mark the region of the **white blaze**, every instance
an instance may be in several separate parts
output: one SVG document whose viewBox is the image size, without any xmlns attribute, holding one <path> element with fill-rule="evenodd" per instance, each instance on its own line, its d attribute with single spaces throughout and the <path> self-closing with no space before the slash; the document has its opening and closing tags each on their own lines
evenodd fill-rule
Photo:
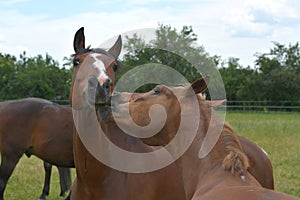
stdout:
<svg viewBox="0 0 300 200">
<path fill-rule="evenodd" d="M 98 58 L 100 55 L 96 53 L 92 53 L 90 56 L 94 59 L 94 63 L 91 65 L 96 69 L 98 69 L 99 73 L 98 77 L 97 78 L 101 86 L 102 86 L 104 82 L 108 79 L 109 79 L 108 75 L 107 75 L 105 66 L 102 60 Z"/>
</svg>

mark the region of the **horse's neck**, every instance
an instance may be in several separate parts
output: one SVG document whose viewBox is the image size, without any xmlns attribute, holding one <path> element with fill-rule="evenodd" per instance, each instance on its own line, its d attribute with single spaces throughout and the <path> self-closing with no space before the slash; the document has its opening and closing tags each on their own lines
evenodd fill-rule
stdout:
<svg viewBox="0 0 300 200">
<path fill-rule="evenodd" d="M 203 185 L 209 177 L 211 173 L 215 172 L 216 170 L 212 168 L 216 167 L 216 169 L 221 168 L 221 165 L 215 160 L 209 156 L 207 156 L 201 159 L 199 157 L 199 151 L 205 137 L 207 130 L 208 130 L 207 121 L 210 115 L 207 116 L 202 114 L 201 119 L 199 122 L 199 127 L 196 135 L 192 143 L 185 153 L 175 162 L 181 171 L 183 180 L 184 181 L 185 193 L 190 200 L 199 185 Z"/>
<path fill-rule="evenodd" d="M 109 139 L 112 142 L 117 146 L 127 151 L 131 152 L 142 153 L 149 152 L 153 150 L 150 146 L 148 146 L 141 142 L 141 140 L 135 137 L 129 135 L 123 132 L 115 123 L 109 122 L 107 123 L 101 123 L 101 125 L 106 135 Z"/>
<path fill-rule="evenodd" d="M 224 125 L 226 127 L 224 130 L 223 126 L 222 119 L 211 118 L 211 112 L 200 111 L 201 114 L 199 124 L 199 128 L 196 136 L 193 142 L 186 152 L 176 161 L 178 166 L 181 170 L 184 183 L 185 187 L 185 191 L 189 200 L 197 191 L 204 191 L 210 189 L 214 185 L 218 184 L 223 181 L 223 178 L 228 176 L 232 184 L 240 184 L 240 178 L 234 178 L 231 173 L 222 166 L 224 159 L 229 153 L 226 144 L 224 144 L 223 138 L 226 133 L 228 126 Z M 217 143 L 211 142 L 214 146 L 208 154 L 204 158 L 199 158 L 199 153 L 201 146 L 205 143 L 207 138 L 214 134 L 218 135 Z M 214 127 L 211 133 L 207 131 L 211 128 L 209 127 Z M 216 129 L 221 124 L 222 126 L 221 130 Z M 229 129 L 230 134 L 234 134 Z M 217 131 L 221 131 L 220 135 Z M 232 139 L 234 142 L 234 135 Z M 211 178 L 214 177 L 215 179 Z"/>
</svg>

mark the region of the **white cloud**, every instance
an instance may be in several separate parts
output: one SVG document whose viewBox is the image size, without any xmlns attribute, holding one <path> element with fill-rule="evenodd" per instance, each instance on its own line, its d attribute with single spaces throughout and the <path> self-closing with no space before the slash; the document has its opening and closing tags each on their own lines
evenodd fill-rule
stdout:
<svg viewBox="0 0 300 200">
<path fill-rule="evenodd" d="M 4 5 L 11 5 L 19 3 L 22 3 L 30 1 L 31 0 L 1 0 L 1 2 L 0 3 Z"/>
<path fill-rule="evenodd" d="M 272 46 L 271 41 L 277 41 L 286 43 L 291 42 L 295 42 L 299 36 L 300 25 L 299 14 L 295 11 L 300 7 L 289 1 L 268 1 L 252 0 L 240 1 L 236 0 L 198 1 L 181 1 L 177 0 L 172 3 L 165 1 L 159 1 L 153 2 L 149 8 L 150 1 L 139 3 L 134 0 L 126 2 L 126 9 L 115 9 L 115 11 L 83 12 L 62 18 L 58 18 L 48 15 L 25 15 L 16 10 L 10 10 L 0 13 L 0 24 L 1 28 L 0 43 L 0 52 L 7 52 L 15 55 L 19 55 L 22 48 L 18 50 L 18 46 L 25 47 L 30 55 L 32 55 L 48 53 L 60 62 L 64 56 L 68 56 L 73 53 L 73 38 L 75 33 L 81 26 L 85 26 L 86 44 L 97 46 L 106 40 L 114 36 L 134 29 L 149 28 L 156 28 L 158 23 L 169 24 L 173 27 L 181 29 L 183 25 L 192 25 L 195 33 L 198 34 L 199 44 L 203 44 L 207 51 L 211 54 L 218 54 L 225 58 L 231 56 L 241 58 L 241 63 L 245 65 L 253 65 L 253 54 L 263 49 L 269 50 Z M 165 6 L 159 6 L 161 2 Z M 108 4 L 114 4 L 110 2 L 105 2 Z M 277 20 L 276 24 L 273 19 Z"/>
</svg>

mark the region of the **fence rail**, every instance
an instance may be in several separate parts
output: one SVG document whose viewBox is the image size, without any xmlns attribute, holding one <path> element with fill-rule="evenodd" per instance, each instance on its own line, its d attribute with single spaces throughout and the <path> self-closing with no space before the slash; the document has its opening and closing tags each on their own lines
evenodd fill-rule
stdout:
<svg viewBox="0 0 300 200">
<path fill-rule="evenodd" d="M 242 111 L 247 112 L 251 111 L 258 112 L 299 112 L 300 114 L 300 101 L 227 101 L 226 108 L 229 111 Z"/>
<path fill-rule="evenodd" d="M 300 113 L 300 100 L 298 101 L 227 101 L 225 106 L 227 111 L 248 112 L 291 112 Z M 70 100 L 53 100 L 51 101 L 62 105 L 70 106 L 69 101 Z M 0 100 L 0 102 L 2 101 L 6 101 L 4 100 Z"/>
<path fill-rule="evenodd" d="M 296 112 L 300 113 L 300 100 L 298 101 L 227 101 L 225 106 L 227 111 L 249 112 Z M 61 100 L 59 101 L 53 101 L 60 104 L 68 105 L 69 104 L 69 100 Z"/>
</svg>

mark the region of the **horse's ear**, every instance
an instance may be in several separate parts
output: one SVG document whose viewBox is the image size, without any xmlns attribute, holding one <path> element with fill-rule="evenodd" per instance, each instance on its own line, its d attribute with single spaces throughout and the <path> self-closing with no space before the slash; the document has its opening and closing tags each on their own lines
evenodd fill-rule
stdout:
<svg viewBox="0 0 300 200">
<path fill-rule="evenodd" d="M 201 78 L 195 81 L 191 84 L 191 86 L 196 94 L 200 93 L 207 89 L 210 79 L 210 78 L 208 75 L 203 78 Z"/>
<path fill-rule="evenodd" d="M 84 31 L 84 27 L 81 27 L 76 33 L 74 39 L 73 45 L 75 53 L 77 53 L 80 49 L 84 49 L 85 47 L 85 40 Z"/>
<path fill-rule="evenodd" d="M 223 104 L 228 100 L 225 99 L 223 100 L 210 100 L 206 101 L 206 102 L 208 106 L 213 108 L 217 108 Z"/>
<path fill-rule="evenodd" d="M 108 51 L 109 52 L 116 58 L 118 58 L 118 57 L 120 54 L 122 47 L 122 42 L 121 35 L 119 35 L 116 42 L 115 43 Z"/>
</svg>

